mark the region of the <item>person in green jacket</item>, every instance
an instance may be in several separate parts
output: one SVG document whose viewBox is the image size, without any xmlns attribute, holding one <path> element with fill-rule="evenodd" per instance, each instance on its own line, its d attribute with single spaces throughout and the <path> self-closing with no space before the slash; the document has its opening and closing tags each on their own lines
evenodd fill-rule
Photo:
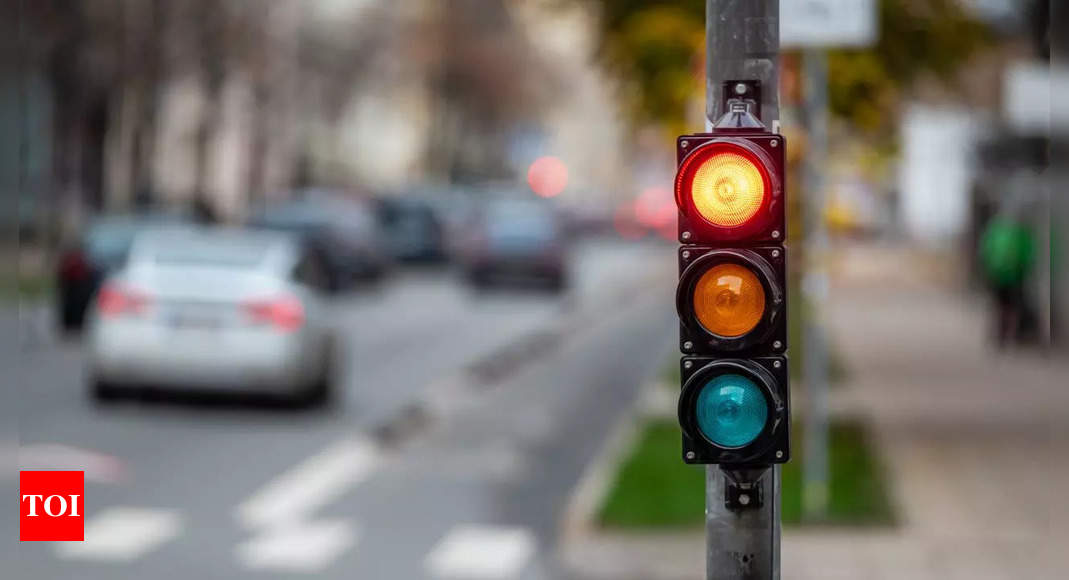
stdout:
<svg viewBox="0 0 1069 580">
<path fill-rule="evenodd" d="M 980 238 L 979 256 L 983 274 L 995 300 L 997 310 L 995 330 L 998 346 L 1003 347 L 1020 338 L 1023 322 L 1028 313 L 1025 288 L 1034 266 L 1036 257 L 1036 241 L 1033 229 L 1021 221 L 1004 215 L 997 215 L 988 222 Z"/>
</svg>

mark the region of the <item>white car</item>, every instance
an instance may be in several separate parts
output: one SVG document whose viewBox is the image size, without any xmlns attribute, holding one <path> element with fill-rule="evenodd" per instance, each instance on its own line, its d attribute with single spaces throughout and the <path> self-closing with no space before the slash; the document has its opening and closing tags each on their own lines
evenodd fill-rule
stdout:
<svg viewBox="0 0 1069 580">
<path fill-rule="evenodd" d="M 223 391 L 268 395 L 317 403 L 328 397 L 332 378 L 333 340 L 322 295 L 328 280 L 321 260 L 292 236 L 276 233 L 192 227 L 144 232 L 134 240 L 127 265 L 105 281 L 91 305 L 88 340 L 89 370 L 94 396 L 107 399 L 132 388 L 149 387 L 172 390 Z"/>
</svg>

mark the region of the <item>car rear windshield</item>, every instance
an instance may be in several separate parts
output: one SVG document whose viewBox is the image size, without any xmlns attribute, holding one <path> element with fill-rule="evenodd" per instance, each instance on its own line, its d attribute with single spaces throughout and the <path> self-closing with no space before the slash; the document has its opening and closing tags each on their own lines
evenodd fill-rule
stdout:
<svg viewBox="0 0 1069 580">
<path fill-rule="evenodd" d="M 492 209 L 487 216 L 488 234 L 492 239 L 502 237 L 547 240 L 553 239 L 557 234 L 557 223 L 551 214 L 541 208 L 535 206 L 519 204 L 515 205 L 503 205 Z"/>
<path fill-rule="evenodd" d="M 92 259 L 102 261 L 115 261 L 124 260 L 132 242 L 140 227 L 133 224 L 111 224 L 95 226 L 85 235 L 85 251 Z"/>
<path fill-rule="evenodd" d="M 249 269 L 255 268 L 263 262 L 269 248 L 268 244 L 253 241 L 239 242 L 228 240 L 214 243 L 203 241 L 184 241 L 158 245 L 152 252 L 152 259 L 157 265 L 174 266 L 192 266 Z"/>
</svg>

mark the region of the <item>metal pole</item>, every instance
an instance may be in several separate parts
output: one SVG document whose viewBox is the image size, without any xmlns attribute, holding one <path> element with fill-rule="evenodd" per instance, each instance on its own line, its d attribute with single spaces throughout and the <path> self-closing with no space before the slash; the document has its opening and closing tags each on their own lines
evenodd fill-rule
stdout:
<svg viewBox="0 0 1069 580">
<path fill-rule="evenodd" d="M 803 280 L 803 291 L 810 310 L 804 324 L 803 335 L 805 347 L 803 359 L 803 375 L 808 404 L 804 433 L 803 510 L 808 519 L 821 520 L 826 516 L 828 497 L 828 354 L 823 320 L 828 286 L 827 265 L 827 233 L 824 226 L 824 194 L 826 185 L 823 175 L 827 152 L 827 122 L 828 110 L 827 87 L 827 57 L 823 49 L 810 49 L 805 52 L 803 61 L 805 82 L 805 118 L 808 128 L 805 174 L 805 274 Z"/>
<path fill-rule="evenodd" d="M 729 80 L 759 80 L 762 86 L 761 121 L 773 131 L 779 130 L 779 0 L 706 0 L 706 127 L 707 131 L 724 110 L 722 85 Z M 730 476 L 715 465 L 706 469 L 706 580 L 779 580 L 780 574 L 780 466 L 767 469 L 758 481 L 763 499 L 759 507 L 739 510 L 728 509 L 725 499 Z"/>
<path fill-rule="evenodd" d="M 724 109 L 722 86 L 726 80 L 760 80 L 762 87 L 761 120 L 776 133 L 779 128 L 779 0 L 706 0 L 706 106 L 707 128 L 718 118 Z"/>
<path fill-rule="evenodd" d="M 1048 170 L 1045 182 L 1052 212 L 1048 221 L 1048 235 L 1051 231 L 1060 233 L 1059 239 L 1047 239 L 1046 261 L 1051 272 L 1050 284 L 1051 340 L 1057 348 L 1066 349 L 1069 345 L 1065 335 L 1069 323 L 1067 319 L 1066 290 L 1069 279 L 1069 262 L 1066 258 L 1066 232 L 1069 225 L 1069 196 L 1064 195 L 1069 179 L 1069 168 L 1057 161 L 1069 158 L 1069 130 L 1063 127 L 1052 126 L 1048 162 Z M 1066 34 L 1054 32 L 1064 30 L 1069 20 L 1069 8 L 1060 2 L 1050 2 L 1049 22 L 1047 31 L 1050 44 L 1050 62 L 1052 74 L 1063 74 L 1069 71 L 1069 39 Z M 1050 99 L 1052 117 L 1064 118 L 1069 111 L 1069 105 L 1057 95 L 1052 83 Z"/>
</svg>

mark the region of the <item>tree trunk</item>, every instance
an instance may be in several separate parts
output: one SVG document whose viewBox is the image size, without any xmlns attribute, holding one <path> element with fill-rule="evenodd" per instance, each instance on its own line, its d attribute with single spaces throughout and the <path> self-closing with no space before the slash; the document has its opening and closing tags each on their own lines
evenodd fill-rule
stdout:
<svg viewBox="0 0 1069 580">
<path fill-rule="evenodd" d="M 223 84 L 225 75 L 224 62 L 225 57 L 220 36 L 225 27 L 222 21 L 226 16 L 221 6 L 209 1 L 201 0 L 197 23 L 201 61 L 201 67 L 205 82 L 205 96 L 200 121 L 195 135 L 194 150 L 195 163 L 194 176 L 193 207 L 196 217 L 203 221 L 214 222 L 217 218 L 217 211 L 208 187 L 209 154 L 214 143 L 221 117 L 221 101 Z"/>
<path fill-rule="evenodd" d="M 83 14 L 76 5 L 71 10 L 63 12 L 56 23 L 56 33 L 59 41 L 49 56 L 48 75 L 53 97 L 52 160 L 52 198 L 47 204 L 57 212 L 53 221 L 56 228 L 51 232 L 52 236 L 62 236 L 76 224 L 81 203 L 79 182 L 81 122 L 84 100 L 84 83 L 80 74 L 79 61 L 86 43 L 86 27 Z"/>
<path fill-rule="evenodd" d="M 193 200 L 194 212 L 199 221 L 213 222 L 217 219 L 215 204 L 208 190 L 209 155 L 216 133 L 216 128 L 221 117 L 220 112 L 221 84 L 209 81 L 206 91 L 205 99 L 200 121 L 195 136 L 195 164 Z"/>
<path fill-rule="evenodd" d="M 162 39 L 164 32 L 164 17 L 162 0 L 152 0 L 149 5 L 149 28 L 144 57 L 145 63 L 138 93 L 137 110 L 135 121 L 134 143 L 132 148 L 131 181 L 135 205 L 143 206 L 153 204 L 157 195 L 154 177 L 154 165 L 157 135 L 157 119 L 161 94 L 161 86 Z"/>
<path fill-rule="evenodd" d="M 250 207 L 264 197 L 266 157 L 267 153 L 268 89 L 262 82 L 257 82 L 253 88 L 253 106 L 251 128 L 251 136 L 248 167 L 247 184 L 247 202 Z"/>
</svg>

